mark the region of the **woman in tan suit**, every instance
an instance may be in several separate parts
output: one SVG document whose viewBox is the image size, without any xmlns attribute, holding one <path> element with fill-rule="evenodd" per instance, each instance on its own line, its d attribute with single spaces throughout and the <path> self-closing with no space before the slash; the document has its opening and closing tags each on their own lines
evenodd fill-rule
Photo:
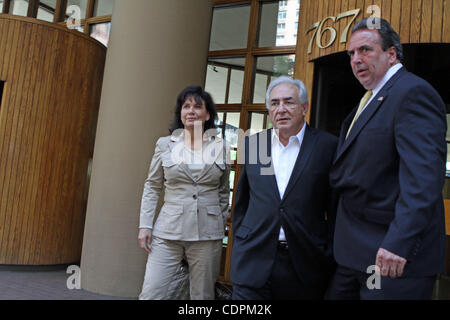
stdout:
<svg viewBox="0 0 450 320">
<path fill-rule="evenodd" d="M 160 138 L 157 143 L 144 188 L 141 205 L 139 235 L 140 246 L 149 253 L 144 282 L 139 299 L 168 299 L 167 290 L 184 256 L 189 265 L 190 295 L 191 299 L 214 299 L 214 287 L 219 274 L 221 253 L 225 222 L 228 217 L 229 185 L 229 153 L 224 140 L 218 136 L 214 121 L 217 117 L 214 103 L 210 95 L 198 86 L 191 86 L 184 89 L 178 96 L 176 105 L 174 122 L 170 130 L 173 135 Z M 164 204 L 157 215 L 157 203 L 164 188 Z"/>
</svg>

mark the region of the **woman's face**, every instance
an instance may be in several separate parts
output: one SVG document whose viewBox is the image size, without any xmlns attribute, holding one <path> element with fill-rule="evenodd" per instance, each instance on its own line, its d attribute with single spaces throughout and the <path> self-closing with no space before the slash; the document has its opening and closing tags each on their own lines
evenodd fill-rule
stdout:
<svg viewBox="0 0 450 320">
<path fill-rule="evenodd" d="M 210 120 L 210 114 L 206 109 L 204 101 L 200 99 L 201 103 L 197 102 L 195 98 L 191 96 L 186 99 L 183 104 L 181 110 L 181 120 L 186 130 L 187 129 L 193 129 L 195 125 L 200 125 L 203 127 L 206 121 Z"/>
</svg>

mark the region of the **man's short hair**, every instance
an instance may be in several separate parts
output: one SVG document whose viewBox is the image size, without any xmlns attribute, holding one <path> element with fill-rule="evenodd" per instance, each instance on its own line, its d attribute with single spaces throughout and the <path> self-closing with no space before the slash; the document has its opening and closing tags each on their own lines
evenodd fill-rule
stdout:
<svg viewBox="0 0 450 320">
<path fill-rule="evenodd" d="M 308 103 L 308 94 L 306 88 L 304 84 L 301 80 L 295 79 L 286 76 L 282 76 L 274 80 L 270 83 L 268 88 L 266 92 L 266 106 L 269 110 L 270 106 L 270 102 L 269 100 L 271 91 L 277 86 L 281 84 L 290 84 L 296 86 L 298 89 L 298 98 L 300 103 L 303 104 Z"/>
<path fill-rule="evenodd" d="M 370 30 L 375 29 L 379 32 L 381 39 L 381 45 L 383 50 L 386 51 L 393 46 L 395 49 L 397 54 L 397 58 L 401 61 L 403 61 L 403 49 L 400 37 L 396 31 L 392 27 L 389 22 L 382 18 L 364 18 L 355 24 L 352 30 L 353 33 L 357 31 L 364 30 Z M 372 23 L 373 19 L 377 19 L 375 24 Z M 373 27 L 377 25 L 380 27 Z"/>
</svg>

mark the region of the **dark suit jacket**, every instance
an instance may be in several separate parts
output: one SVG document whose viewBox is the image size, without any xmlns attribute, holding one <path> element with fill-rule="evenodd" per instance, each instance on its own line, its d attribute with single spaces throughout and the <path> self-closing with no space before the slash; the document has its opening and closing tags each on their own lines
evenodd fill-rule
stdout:
<svg viewBox="0 0 450 320">
<path fill-rule="evenodd" d="M 375 264 L 377 250 L 381 247 L 409 260 L 403 273 L 405 277 L 435 275 L 441 271 L 444 263 L 445 236 L 444 213 L 442 191 L 445 175 L 446 151 L 446 113 L 444 103 L 436 91 L 425 81 L 402 68 L 391 78 L 367 107 L 358 119 L 346 140 L 345 136 L 356 109 L 350 114 L 343 124 L 337 153 L 330 176 L 331 183 L 340 195 L 336 225 L 334 249 L 336 261 L 341 265 L 365 272 L 368 266 Z"/>
<path fill-rule="evenodd" d="M 261 169 L 271 167 L 271 129 L 245 139 L 245 158 L 236 192 L 236 198 L 233 216 L 233 246 L 231 268 L 231 281 L 235 284 L 257 288 L 261 287 L 267 282 L 274 264 L 280 227 L 284 229 L 291 259 L 300 279 L 317 288 L 326 287 L 335 267 L 335 263 L 332 256 L 332 234 L 334 227 L 335 215 L 329 182 L 329 170 L 332 163 L 337 145 L 337 138 L 327 133 L 316 130 L 307 126 L 300 151 L 283 198 L 280 198 L 275 175 L 261 175 Z M 255 154 L 268 155 L 269 164 L 260 155 L 254 165 L 249 162 Z M 255 148 L 249 156 L 249 144 Z"/>
</svg>

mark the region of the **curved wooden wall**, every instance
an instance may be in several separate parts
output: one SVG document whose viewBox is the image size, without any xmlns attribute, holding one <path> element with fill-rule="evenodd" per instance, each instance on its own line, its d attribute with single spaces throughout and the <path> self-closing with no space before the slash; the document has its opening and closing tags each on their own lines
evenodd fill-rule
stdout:
<svg viewBox="0 0 450 320">
<path fill-rule="evenodd" d="M 450 0 L 319 0 L 301 0 L 301 6 L 296 54 L 295 76 L 303 80 L 308 89 L 309 94 L 311 97 L 314 74 L 314 65 L 311 61 L 320 57 L 338 52 L 345 51 L 348 43 L 341 43 L 339 39 L 354 16 L 344 17 L 335 22 L 331 19 L 323 20 L 328 17 L 338 17 L 342 13 L 357 9 L 361 9 L 355 20 L 356 22 L 364 17 L 374 16 L 377 12 L 373 11 L 368 14 L 367 9 L 372 5 L 376 5 L 380 10 L 378 15 L 390 22 L 394 29 L 400 34 L 402 43 L 450 43 Z M 312 47 L 309 55 L 308 48 L 312 37 L 315 30 L 307 31 L 314 23 L 324 21 L 322 31 L 329 27 L 336 30 L 336 40 L 327 48 L 320 48 L 314 40 Z M 332 31 L 328 30 L 323 32 L 321 39 L 321 45 L 325 47 L 330 40 Z M 350 25 L 346 40 L 348 41 L 354 22 Z"/>
<path fill-rule="evenodd" d="M 105 58 L 106 48 L 98 42 L 81 33 L 35 19 L 0 14 L 0 80 L 5 81 L 0 110 L 0 264 L 40 265 L 61 264 L 79 261 L 81 254 L 88 183 L 88 164 L 92 155 Z"/>
</svg>

